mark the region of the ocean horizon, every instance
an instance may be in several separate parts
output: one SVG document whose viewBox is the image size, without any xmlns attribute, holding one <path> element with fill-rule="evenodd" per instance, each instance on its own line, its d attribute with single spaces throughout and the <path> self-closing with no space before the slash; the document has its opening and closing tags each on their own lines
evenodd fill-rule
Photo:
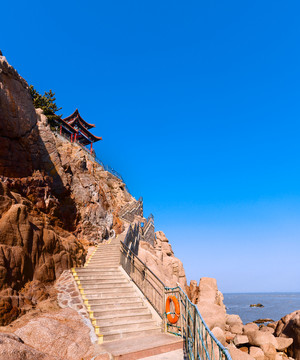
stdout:
<svg viewBox="0 0 300 360">
<path fill-rule="evenodd" d="M 300 309 L 300 292 L 268 292 L 264 293 L 260 292 L 253 292 L 249 293 L 224 293 L 224 302 L 228 314 L 236 314 L 240 316 L 244 324 L 260 319 L 271 319 L 276 322 L 286 315 L 292 312 Z M 264 307 L 250 307 L 251 304 L 258 304 L 259 302 Z"/>
</svg>

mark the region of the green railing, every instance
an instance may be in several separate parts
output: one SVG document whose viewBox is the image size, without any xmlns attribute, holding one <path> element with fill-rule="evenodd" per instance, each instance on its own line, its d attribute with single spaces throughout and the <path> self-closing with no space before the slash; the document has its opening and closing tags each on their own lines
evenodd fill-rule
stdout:
<svg viewBox="0 0 300 360">
<path fill-rule="evenodd" d="M 185 342 L 185 350 L 190 360 L 232 360 L 228 351 L 214 336 L 204 321 L 196 305 L 193 304 L 188 298 L 186 294 L 181 288 L 180 286 L 173 288 L 165 287 L 165 299 L 169 296 L 174 295 L 179 302 L 180 308 L 180 316 L 178 321 L 176 324 L 172 324 L 168 321 L 166 312 L 165 314 L 165 327 L 166 331 L 182 337 Z M 175 314 L 174 308 L 171 307 L 170 314 Z"/>
</svg>

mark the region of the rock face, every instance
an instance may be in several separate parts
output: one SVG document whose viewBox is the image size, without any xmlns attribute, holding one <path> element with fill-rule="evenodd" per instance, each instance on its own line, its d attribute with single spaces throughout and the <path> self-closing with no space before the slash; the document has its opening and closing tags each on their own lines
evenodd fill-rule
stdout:
<svg viewBox="0 0 300 360">
<path fill-rule="evenodd" d="M 277 322 L 277 326 L 275 330 L 275 336 L 286 338 L 293 338 L 293 343 L 288 349 L 288 354 L 297 360 L 300 360 L 300 310 L 294 312 L 287 315 Z"/>
<path fill-rule="evenodd" d="M 47 290 L 44 285 L 51 283 L 66 269 L 84 264 L 87 246 L 102 241 L 115 232 L 120 233 L 123 229 L 123 224 L 115 214 L 129 201 L 135 201 L 126 190 L 123 182 L 103 169 L 86 150 L 53 132 L 41 110 L 35 111 L 26 81 L 9 65 L 4 57 L 0 55 L 0 235 L 0 325 L 5 325 L 21 314 L 28 308 L 47 295 Z M 38 290 L 34 295 L 31 289 L 31 281 Z"/>
<path fill-rule="evenodd" d="M 0 341 L 1 347 L 0 360 L 60 360 L 56 357 L 50 356 L 31 347 L 25 344 L 22 339 L 15 335 L 10 333 L 0 333 Z"/>
<path fill-rule="evenodd" d="M 179 259 L 175 257 L 171 246 L 168 240 L 165 235 L 162 231 L 157 231 L 155 234 L 155 238 L 154 247 L 148 243 L 143 241 L 140 242 L 139 254 L 138 255 L 145 264 L 163 281 L 166 286 L 172 287 L 176 287 L 178 282 L 183 289 L 184 289 L 186 285 L 186 278 L 184 269 L 182 263 Z"/>
<path fill-rule="evenodd" d="M 0 56 L 0 140 L 1 144 L 0 151 L 0 174 L 10 177 L 22 177 L 30 175 L 38 166 L 38 150 L 37 145 L 39 136 L 38 134 L 36 113 L 33 105 L 26 81 L 22 78 L 12 66 L 10 66 L 4 56 Z"/>
</svg>

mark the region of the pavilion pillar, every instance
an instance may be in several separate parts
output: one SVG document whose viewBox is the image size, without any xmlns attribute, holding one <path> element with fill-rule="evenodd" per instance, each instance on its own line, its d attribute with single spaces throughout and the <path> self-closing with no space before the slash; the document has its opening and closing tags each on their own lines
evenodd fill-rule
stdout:
<svg viewBox="0 0 300 360">
<path fill-rule="evenodd" d="M 93 143 L 91 141 L 90 152 L 91 153 L 92 153 L 93 147 Z"/>
<path fill-rule="evenodd" d="M 60 125 L 60 136 L 62 133 L 62 125 Z"/>
</svg>

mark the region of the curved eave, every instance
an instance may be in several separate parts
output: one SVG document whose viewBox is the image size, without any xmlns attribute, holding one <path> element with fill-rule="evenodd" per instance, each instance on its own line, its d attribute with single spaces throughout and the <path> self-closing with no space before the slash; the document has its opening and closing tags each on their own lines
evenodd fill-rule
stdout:
<svg viewBox="0 0 300 360">
<path fill-rule="evenodd" d="M 78 116 L 78 118 L 84 125 L 87 129 L 93 128 L 96 126 L 93 124 L 91 124 L 85 121 L 81 116 L 77 108 L 71 115 L 63 119 L 63 120 L 67 122 L 74 121 Z"/>
</svg>

